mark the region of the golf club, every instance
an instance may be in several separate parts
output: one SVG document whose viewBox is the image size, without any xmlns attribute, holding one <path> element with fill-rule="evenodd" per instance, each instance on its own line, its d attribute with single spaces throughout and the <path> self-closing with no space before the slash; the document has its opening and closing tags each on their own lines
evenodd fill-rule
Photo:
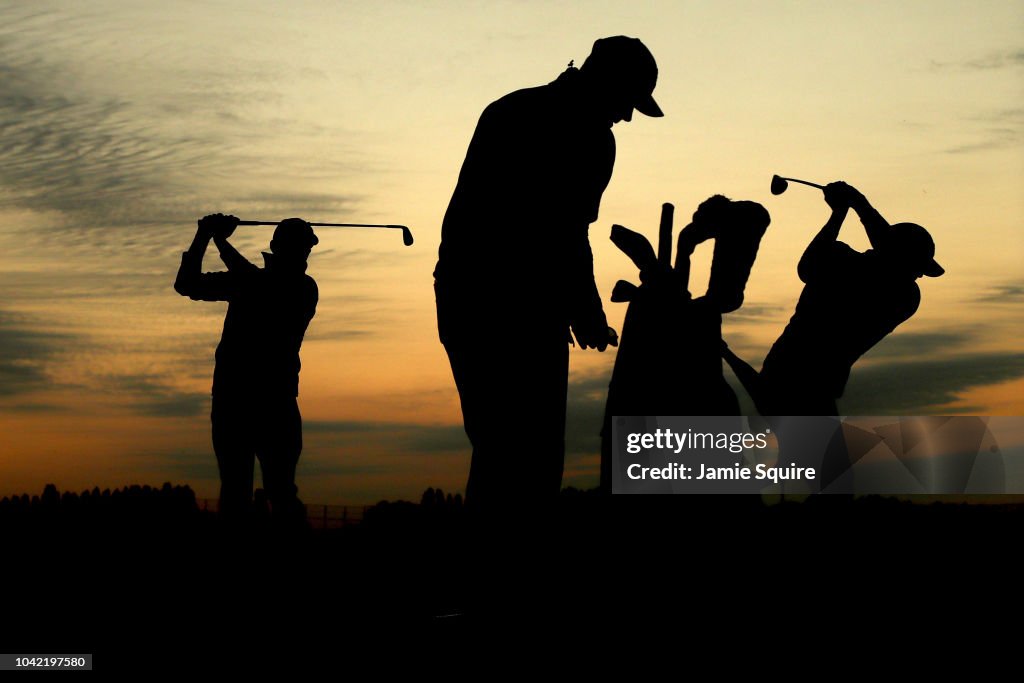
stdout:
<svg viewBox="0 0 1024 683">
<path fill-rule="evenodd" d="M 403 242 L 405 246 L 411 246 L 414 241 L 411 231 L 407 226 L 392 224 L 358 224 L 336 223 L 308 223 L 312 227 L 340 227 L 363 228 L 380 228 L 401 229 L 403 237 Z M 258 226 L 262 225 L 271 226 L 277 226 L 281 221 L 239 221 L 237 225 L 250 226 Z"/>
<path fill-rule="evenodd" d="M 785 192 L 788 187 L 788 182 L 795 182 L 823 190 L 826 188 L 819 184 L 799 179 L 782 177 L 778 175 L 774 175 L 771 182 L 771 193 L 774 195 L 779 195 Z"/>
</svg>

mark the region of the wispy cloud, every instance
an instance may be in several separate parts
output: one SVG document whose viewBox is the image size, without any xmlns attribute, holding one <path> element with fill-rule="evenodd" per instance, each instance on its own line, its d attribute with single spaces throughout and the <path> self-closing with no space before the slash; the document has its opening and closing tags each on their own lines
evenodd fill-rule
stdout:
<svg viewBox="0 0 1024 683">
<path fill-rule="evenodd" d="M 435 454 L 448 453 L 468 453 L 471 446 L 462 424 L 448 425 L 428 425 L 399 422 L 337 421 L 308 421 L 304 422 L 304 430 L 321 445 L 346 450 L 369 450 L 394 453 Z M 593 455 L 600 452 L 600 436 L 610 375 L 609 371 L 572 377 L 568 387 L 566 439 L 568 461 L 579 455 Z"/>
<path fill-rule="evenodd" d="M 1024 127 L 1024 108 L 1006 108 L 987 112 L 970 117 L 964 121 L 970 127 L 977 130 L 976 136 L 978 140 L 948 148 L 944 151 L 951 154 L 957 154 L 1003 148 L 1019 144 L 1024 140 L 1021 132 Z"/>
<path fill-rule="evenodd" d="M 2 409 L 7 412 L 34 413 L 65 412 L 68 408 L 65 394 L 70 390 L 89 393 L 91 404 L 104 403 L 137 415 L 159 417 L 188 417 L 206 412 L 209 399 L 208 392 L 181 391 L 173 386 L 168 378 L 152 374 L 98 373 L 88 372 L 69 375 L 65 372 L 76 356 L 88 355 L 93 362 L 109 363 L 112 356 L 122 360 L 139 349 L 106 348 L 88 335 L 63 331 L 52 331 L 52 324 L 41 318 L 13 313 L 0 309 L 0 399 L 7 398 Z"/>
<path fill-rule="evenodd" d="M 45 271 L 0 271 L 0 288 L 10 297 L 22 302 L 95 300 L 100 297 L 130 297 L 169 296 L 173 295 L 172 285 L 176 263 L 170 260 L 165 266 L 164 272 L 156 273 L 124 266 L 111 266 L 107 272 L 88 272 L 74 264 L 54 264 Z"/>
<path fill-rule="evenodd" d="M 4 93 L 0 100 L 0 181 L 5 189 L 0 206 L 57 212 L 85 225 L 134 225 L 173 220 L 182 213 L 175 209 L 186 189 L 175 175 L 187 168 L 206 165 L 218 146 L 217 141 L 193 132 L 172 136 L 158 133 L 152 117 L 146 117 L 126 99 L 61 88 L 60 65 L 46 63 L 39 57 L 20 51 L 7 36 L 0 39 L 0 59 L 3 63 Z"/>
<path fill-rule="evenodd" d="M 995 51 L 983 55 L 958 61 L 941 62 L 933 60 L 930 65 L 932 70 L 939 71 L 953 69 L 960 69 L 980 71 L 1019 67 L 1024 66 L 1024 49 L 1006 49 Z"/>
<path fill-rule="evenodd" d="M 211 206 L 243 206 L 278 217 L 316 213 L 335 215 L 349 211 L 362 198 L 308 189 L 317 181 L 340 178 L 364 168 L 359 156 L 348 151 L 343 131 L 293 117 L 282 117 L 258 106 L 284 102 L 286 89 L 297 80 L 324 77 L 311 69 L 251 58 L 241 65 L 212 59 L 205 63 L 193 54 L 166 53 L 161 50 L 130 50 L 122 55 L 110 49 L 107 36 L 122 36 L 127 46 L 138 45 L 142 34 L 115 12 L 92 18 L 86 10 L 30 13 L 15 5 L 0 10 L 0 80 L 4 85 L 0 103 L 0 207 L 54 212 L 65 220 L 53 229 L 81 229 L 182 223 Z M 306 157 L 319 144 L 337 150 L 337 156 Z M 288 144 L 272 144 L 283 135 Z"/>
<path fill-rule="evenodd" d="M 428 425 L 398 422 L 378 422 L 345 420 L 333 421 L 316 421 L 306 420 L 303 426 L 305 431 L 322 446 L 327 446 L 345 451 L 369 451 L 391 453 L 433 454 L 469 450 L 469 441 L 461 425 Z"/>
<path fill-rule="evenodd" d="M 44 331 L 38 321 L 0 309 L 0 397 L 12 397 L 40 390 L 48 386 L 50 382 L 49 363 L 73 341 L 74 337 L 68 334 Z"/>
<path fill-rule="evenodd" d="M 109 376 L 101 378 L 101 385 L 108 394 L 112 393 L 118 398 L 117 402 L 133 414 L 150 417 L 191 417 L 208 412 L 209 393 L 181 391 L 166 383 L 166 379 L 154 375 L 144 374 L 126 374 Z"/>
<path fill-rule="evenodd" d="M 968 330 L 954 330 L 956 331 L 906 332 L 889 335 L 868 352 L 862 359 L 887 360 L 898 358 L 912 358 L 917 359 L 950 354 L 960 349 L 976 338 L 976 334 Z"/>
<path fill-rule="evenodd" d="M 318 313 L 311 323 L 305 336 L 305 341 L 347 341 L 380 335 L 382 329 L 387 329 L 389 316 L 382 312 L 382 298 L 364 295 L 336 295 L 321 298 L 317 307 Z M 320 291 L 324 290 L 322 281 Z"/>
<path fill-rule="evenodd" d="M 278 220 L 296 215 L 312 222 L 330 222 L 331 217 L 346 213 L 359 204 L 363 197 L 353 195 L 349 196 L 296 190 L 292 192 L 263 192 L 256 194 L 244 194 L 234 199 L 253 213 L 245 218 L 249 220 Z"/>
<path fill-rule="evenodd" d="M 944 153 L 957 155 L 991 151 L 1019 146 L 1024 142 L 1024 109 L 1017 107 L 1009 107 L 1005 107 L 984 112 L 964 119 L 962 129 L 957 131 L 958 136 L 971 136 L 965 141 L 959 142 L 943 149 Z M 946 71 L 957 70 L 968 74 L 1024 67 L 1024 49 L 1007 49 L 990 53 L 986 55 L 954 62 L 931 62 L 931 71 Z"/>
<path fill-rule="evenodd" d="M 784 317 L 787 313 L 788 309 L 784 306 L 772 304 L 754 303 L 745 302 L 741 308 L 723 316 L 723 324 L 727 321 L 736 322 L 761 322 L 767 320 L 772 320 Z"/>
<path fill-rule="evenodd" d="M 1017 107 L 997 110 L 975 116 L 972 120 L 993 124 L 1006 125 L 1014 124 L 1017 125 L 1024 123 L 1024 108 Z"/>
<path fill-rule="evenodd" d="M 957 400 L 968 389 L 1000 383 L 1024 377 L 1024 353 L 995 353 L 962 355 L 940 360 L 917 361 L 903 360 L 855 368 L 839 406 L 844 414 L 859 415 L 876 415 L 895 414 L 910 415 L 934 413 Z"/>
<path fill-rule="evenodd" d="M 1024 301 L 1024 282 L 1009 282 L 1007 283 L 990 287 L 986 293 L 972 300 L 973 302 L 980 303 L 1007 304 L 1010 305 L 1018 304 Z"/>
<path fill-rule="evenodd" d="M 967 143 L 947 148 L 943 152 L 950 154 L 961 154 L 994 150 L 1002 149 L 1018 145 L 1023 141 L 1019 130 L 1006 128 L 990 128 L 981 132 L 981 139 L 975 142 Z"/>
<path fill-rule="evenodd" d="M 845 415 L 910 415 L 935 413 L 959 399 L 969 389 L 996 384 L 1024 377 L 1024 353 L 955 354 L 970 342 L 972 336 L 964 331 L 946 333 L 919 333 L 894 336 L 888 346 L 875 355 L 876 363 L 855 366 L 840 405 Z M 567 426 L 567 443 L 572 453 L 594 453 L 600 450 L 600 432 L 610 375 L 604 371 L 570 381 Z M 727 377 L 745 407 L 748 403 L 745 392 L 727 372 Z M 952 353 L 945 358 L 923 361 L 918 358 Z"/>
</svg>

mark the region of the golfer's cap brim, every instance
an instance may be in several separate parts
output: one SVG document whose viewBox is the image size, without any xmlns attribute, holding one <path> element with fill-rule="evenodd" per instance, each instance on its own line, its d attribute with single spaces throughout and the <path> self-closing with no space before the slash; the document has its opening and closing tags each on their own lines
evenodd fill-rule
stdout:
<svg viewBox="0 0 1024 683">
<path fill-rule="evenodd" d="M 938 277 L 944 274 L 945 272 L 944 268 L 939 265 L 933 258 L 925 267 L 922 271 L 924 275 L 931 277 Z"/>
<path fill-rule="evenodd" d="M 642 114 L 651 117 L 663 117 L 664 113 L 656 102 L 651 94 L 647 94 L 646 96 L 641 97 L 639 101 L 635 103 L 634 108 Z"/>
</svg>

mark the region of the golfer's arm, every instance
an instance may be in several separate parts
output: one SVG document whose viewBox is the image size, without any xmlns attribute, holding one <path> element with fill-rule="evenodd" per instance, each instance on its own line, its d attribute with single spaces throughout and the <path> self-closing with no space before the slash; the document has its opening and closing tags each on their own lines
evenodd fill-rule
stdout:
<svg viewBox="0 0 1024 683">
<path fill-rule="evenodd" d="M 207 247 L 210 238 L 197 231 L 192 243 L 187 251 L 182 254 L 182 259 L 176 277 L 174 285 L 175 291 L 184 296 L 194 297 L 199 286 L 202 263 Z"/>
<path fill-rule="evenodd" d="M 228 242 L 226 238 L 219 237 L 215 237 L 214 242 L 217 247 L 222 260 L 229 272 L 245 270 L 254 270 L 259 268 L 250 262 Z"/>
<path fill-rule="evenodd" d="M 590 320 L 596 323 L 605 319 L 602 302 L 596 285 L 593 255 L 588 234 L 590 225 L 581 225 L 575 234 L 581 235 L 577 244 L 573 245 L 570 284 L 572 291 L 572 320 Z M 602 325 L 607 326 L 606 321 Z"/>
<path fill-rule="evenodd" d="M 809 279 L 814 277 L 820 263 L 825 260 L 832 246 L 836 242 L 843 223 L 848 213 L 848 208 L 835 208 L 829 219 L 805 250 L 798 265 L 798 274 L 801 280 L 806 283 Z"/>
<path fill-rule="evenodd" d="M 884 248 L 890 229 L 890 225 L 886 220 L 868 201 L 864 196 L 860 195 L 860 199 L 852 205 L 863 225 L 872 248 L 877 249 Z"/>
<path fill-rule="evenodd" d="M 202 273 L 202 263 L 210 237 L 197 234 L 189 250 L 183 253 L 181 262 L 174 286 L 175 291 L 196 301 L 227 301 L 231 299 L 235 284 L 235 277 L 229 272 Z"/>
</svg>

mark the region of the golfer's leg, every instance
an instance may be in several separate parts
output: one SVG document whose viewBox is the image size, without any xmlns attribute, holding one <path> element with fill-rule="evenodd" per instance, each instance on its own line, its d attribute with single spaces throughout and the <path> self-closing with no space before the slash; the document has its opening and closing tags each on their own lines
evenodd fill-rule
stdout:
<svg viewBox="0 0 1024 683">
<path fill-rule="evenodd" d="M 511 509 L 553 500 L 559 493 L 563 471 L 568 361 L 568 349 L 564 335 L 558 337 L 537 335 L 531 344 L 503 357 L 491 358 L 486 370 L 475 375 L 488 378 L 478 386 L 474 441 L 474 460 L 471 473 L 471 485 L 477 493 L 486 485 L 489 498 Z"/>
<path fill-rule="evenodd" d="M 493 502 L 500 475 L 494 450 L 495 430 L 493 413 L 499 409 L 494 404 L 493 395 L 496 384 L 492 376 L 496 360 L 487 358 L 484 345 L 469 339 L 454 339 L 448 341 L 445 345 L 460 398 L 465 430 L 472 446 L 472 457 L 466 491 L 466 501 L 468 505 L 477 506 Z"/>
<path fill-rule="evenodd" d="M 532 356 L 532 366 L 521 370 L 521 385 L 529 394 L 529 399 L 524 399 L 520 417 L 522 426 L 516 456 L 527 475 L 520 485 L 533 501 L 553 501 L 560 492 L 564 469 L 566 412 L 568 373 L 568 347 L 563 334 L 546 338 Z"/>
<path fill-rule="evenodd" d="M 254 460 L 254 448 L 248 427 L 247 410 L 238 401 L 214 396 L 211 416 L 213 445 L 217 460 L 221 483 L 219 507 L 220 514 L 227 518 L 237 518 L 246 516 L 249 512 L 252 497 Z"/>
<path fill-rule="evenodd" d="M 298 498 L 295 480 L 296 467 L 302 448 L 302 435 L 301 418 L 295 397 L 269 401 L 261 423 L 261 438 L 257 453 L 261 467 L 264 489 L 270 502 L 273 516 L 284 521 L 296 521 L 304 518 L 304 509 Z"/>
</svg>

